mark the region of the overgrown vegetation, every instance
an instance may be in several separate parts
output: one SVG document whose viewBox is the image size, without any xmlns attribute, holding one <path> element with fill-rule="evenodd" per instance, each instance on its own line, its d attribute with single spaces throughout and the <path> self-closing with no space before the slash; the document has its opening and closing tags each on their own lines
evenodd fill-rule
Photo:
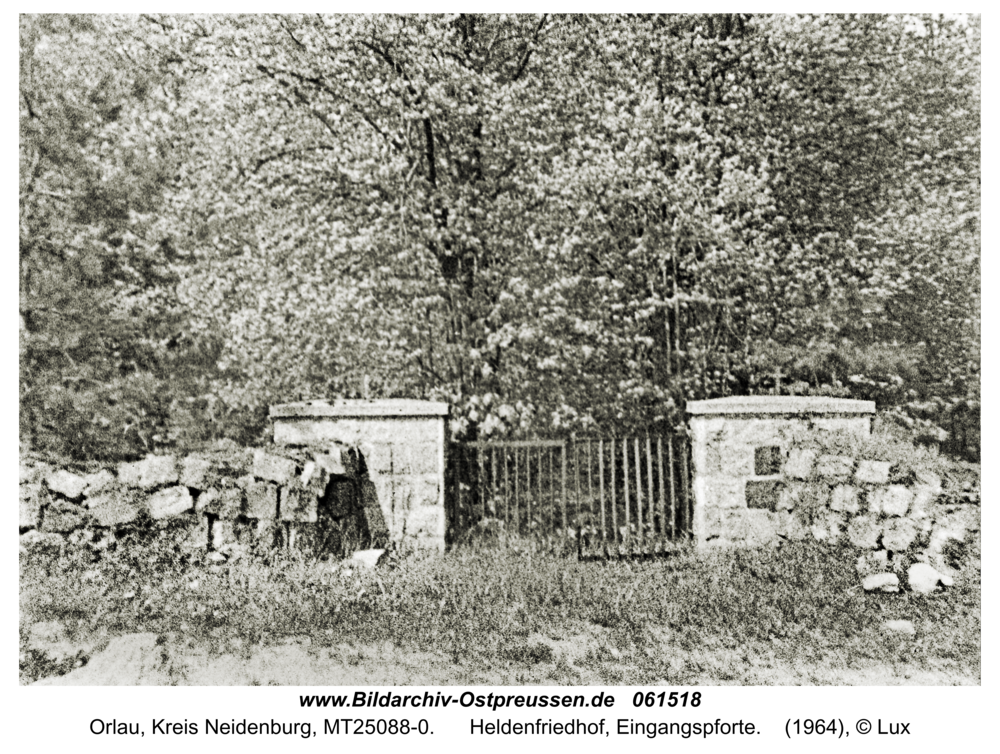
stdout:
<svg viewBox="0 0 1000 754">
<path fill-rule="evenodd" d="M 677 654 L 716 650 L 734 653 L 729 671 L 739 678 L 741 658 L 768 658 L 775 663 L 812 663 L 837 667 L 906 666 L 915 670 L 946 667 L 959 676 L 978 678 L 980 661 L 979 552 L 961 552 L 963 572 L 955 587 L 935 596 L 866 594 L 856 579 L 853 549 L 792 542 L 773 550 L 732 552 L 717 557 L 686 554 L 649 561 L 576 562 L 535 543 L 516 539 L 485 545 L 470 543 L 441 557 L 393 556 L 387 565 L 368 571 L 275 553 L 271 559 L 246 559 L 223 566 L 205 567 L 199 557 L 183 554 L 169 530 L 150 539 L 120 540 L 116 549 L 98 556 L 84 547 L 57 554 L 21 556 L 21 641 L 32 621 L 61 620 L 84 634 L 105 628 L 113 633 L 145 631 L 194 638 L 218 654 L 242 646 L 277 645 L 289 636 L 309 636 L 314 646 L 392 642 L 403 647 L 443 651 L 466 666 L 531 665 L 553 661 L 552 647 L 536 637 L 558 637 L 599 630 L 602 639 L 588 662 L 596 666 L 615 660 L 608 682 L 647 683 L 666 678 L 679 683 L 699 669 L 676 665 Z M 920 641 L 902 641 L 882 630 L 883 621 L 902 618 L 914 621 Z M 36 676 L 53 669 L 34 666 L 29 655 L 21 672 Z"/>
<path fill-rule="evenodd" d="M 859 460 L 871 460 L 891 463 L 890 476 L 893 483 L 910 484 L 918 471 L 936 473 L 944 480 L 949 494 L 960 495 L 963 488 L 970 493 L 979 488 L 979 465 L 960 461 L 939 452 L 938 447 L 914 443 L 912 434 L 885 414 L 876 416 L 871 434 L 862 437 L 850 432 L 816 434 L 803 441 L 799 446 L 812 448 L 820 452 L 850 456 Z"/>
<path fill-rule="evenodd" d="M 544 16 L 462 15 L 20 16 L 20 438 L 33 449 L 83 459 L 119 459 L 223 436 L 250 443 L 261 436 L 268 403 L 314 397 L 429 397 L 452 404 L 455 436 L 645 429 L 677 421 L 685 400 L 774 390 L 871 398 L 911 429 L 957 454 L 978 454 L 980 193 L 980 19 L 962 15 L 762 15 Z"/>
</svg>

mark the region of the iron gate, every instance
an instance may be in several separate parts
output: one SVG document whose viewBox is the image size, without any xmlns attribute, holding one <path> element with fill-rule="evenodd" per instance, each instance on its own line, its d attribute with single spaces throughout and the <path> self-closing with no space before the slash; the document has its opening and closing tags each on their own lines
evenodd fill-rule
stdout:
<svg viewBox="0 0 1000 754">
<path fill-rule="evenodd" d="M 654 555 L 676 550 L 678 544 L 690 539 L 692 520 L 689 447 L 686 435 L 676 434 L 660 436 L 555 440 L 470 442 L 450 445 L 447 481 L 447 502 L 452 542 L 471 530 L 493 526 L 509 533 L 560 540 L 583 557 L 614 557 Z"/>
</svg>

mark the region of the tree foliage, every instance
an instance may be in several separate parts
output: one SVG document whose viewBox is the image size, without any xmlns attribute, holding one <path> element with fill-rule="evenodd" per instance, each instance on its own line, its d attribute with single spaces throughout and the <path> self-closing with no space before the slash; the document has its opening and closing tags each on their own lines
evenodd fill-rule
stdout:
<svg viewBox="0 0 1000 754">
<path fill-rule="evenodd" d="M 111 234 L 115 207 L 128 207 L 133 230 L 120 256 L 154 260 L 138 287 L 165 302 L 138 315 L 106 275 L 97 286 L 156 357 L 140 372 L 164 379 L 170 364 L 152 333 L 173 312 L 185 381 L 170 384 L 167 439 L 198 423 L 203 435 L 243 432 L 276 400 L 355 395 L 433 397 L 452 402 L 456 436 L 643 428 L 678 421 L 686 399 L 771 390 L 858 395 L 932 425 L 959 404 L 975 407 L 978 387 L 979 21 L 976 17 L 858 16 L 243 16 L 112 19 L 72 54 L 88 72 L 48 85 L 48 110 L 65 117 L 87 91 L 86 120 L 111 136 L 88 136 L 55 162 L 59 180 L 82 181 L 88 170 L 119 170 L 91 183 L 120 197 L 118 206 L 85 199 L 75 224 L 98 236 Z M 25 214 L 26 143 L 60 144 L 66 130 L 27 131 L 25 50 L 38 50 L 22 23 L 22 219 Z M 145 63 L 119 69 L 105 51 L 135 49 Z M 44 233 L 22 223 L 22 271 L 26 244 L 37 258 Z M 69 31 L 52 28 L 40 33 L 65 58 Z M 156 96 L 142 71 L 172 85 Z M 22 391 L 41 385 L 22 362 Z M 116 71 L 115 87 L 100 77 L 101 64 Z M 59 213 L 34 209 L 37 227 Z M 66 223 L 57 247 L 72 248 Z M 27 194 L 40 208 L 45 194 L 33 188 Z M 74 315 L 74 329 L 98 329 Z M 53 376 L 68 373 L 47 356 Z M 106 102 L 123 108 L 109 121 Z"/>
</svg>

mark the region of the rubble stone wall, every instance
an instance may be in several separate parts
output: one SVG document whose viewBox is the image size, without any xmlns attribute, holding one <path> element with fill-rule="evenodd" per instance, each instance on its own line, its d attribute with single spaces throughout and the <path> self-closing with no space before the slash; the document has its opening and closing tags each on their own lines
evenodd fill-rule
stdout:
<svg viewBox="0 0 1000 754">
<path fill-rule="evenodd" d="M 947 575 L 946 549 L 951 542 L 963 543 L 980 530 L 978 474 L 952 483 L 947 491 L 939 468 L 878 456 L 877 450 L 858 455 L 868 444 L 873 403 L 832 399 L 757 397 L 695 402 L 689 405 L 693 461 L 694 535 L 698 548 L 772 545 L 784 539 L 846 542 L 859 549 L 858 569 L 864 577 L 890 571 L 892 564 L 922 562 Z"/>
<path fill-rule="evenodd" d="M 150 455 L 139 461 L 98 468 L 65 467 L 25 456 L 20 460 L 19 525 L 22 546 L 59 546 L 65 542 L 100 544 L 114 538 L 117 532 L 145 517 L 189 527 L 186 545 L 226 554 L 255 547 L 287 546 L 319 555 L 346 556 L 357 550 L 386 547 L 390 541 L 416 549 L 444 549 L 443 453 L 444 414 L 440 412 L 427 417 L 363 415 L 375 403 L 383 410 L 413 409 L 408 402 L 365 402 L 359 416 L 321 419 L 290 417 L 306 403 L 280 407 L 275 422 L 275 446 L 247 450 L 226 442 L 188 455 Z"/>
<path fill-rule="evenodd" d="M 186 456 L 150 455 L 141 460 L 89 471 L 64 468 L 36 459 L 22 458 L 20 468 L 19 523 L 22 545 L 56 545 L 64 538 L 76 543 L 109 541 L 122 529 L 146 517 L 158 522 L 179 524 L 191 529 L 185 545 L 225 553 L 261 545 L 307 548 L 319 554 L 345 555 L 357 548 L 385 545 L 389 533 L 366 510 L 358 450 L 333 443 L 322 449 L 242 449 L 226 443 Z"/>
</svg>

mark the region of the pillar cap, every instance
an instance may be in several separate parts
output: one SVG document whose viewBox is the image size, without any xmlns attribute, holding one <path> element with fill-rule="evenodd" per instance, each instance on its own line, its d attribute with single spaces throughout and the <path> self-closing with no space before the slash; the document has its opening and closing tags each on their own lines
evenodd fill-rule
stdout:
<svg viewBox="0 0 1000 754">
<path fill-rule="evenodd" d="M 787 415 L 844 414 L 861 414 L 870 415 L 875 413 L 875 402 L 871 401 L 820 396 L 735 396 L 697 401 L 689 401 L 686 406 L 686 413 L 693 415 Z"/>
<path fill-rule="evenodd" d="M 268 414 L 272 418 L 356 417 L 402 417 L 447 416 L 449 408 L 448 403 L 409 399 L 345 400 L 300 402 L 272 405 Z"/>
</svg>

